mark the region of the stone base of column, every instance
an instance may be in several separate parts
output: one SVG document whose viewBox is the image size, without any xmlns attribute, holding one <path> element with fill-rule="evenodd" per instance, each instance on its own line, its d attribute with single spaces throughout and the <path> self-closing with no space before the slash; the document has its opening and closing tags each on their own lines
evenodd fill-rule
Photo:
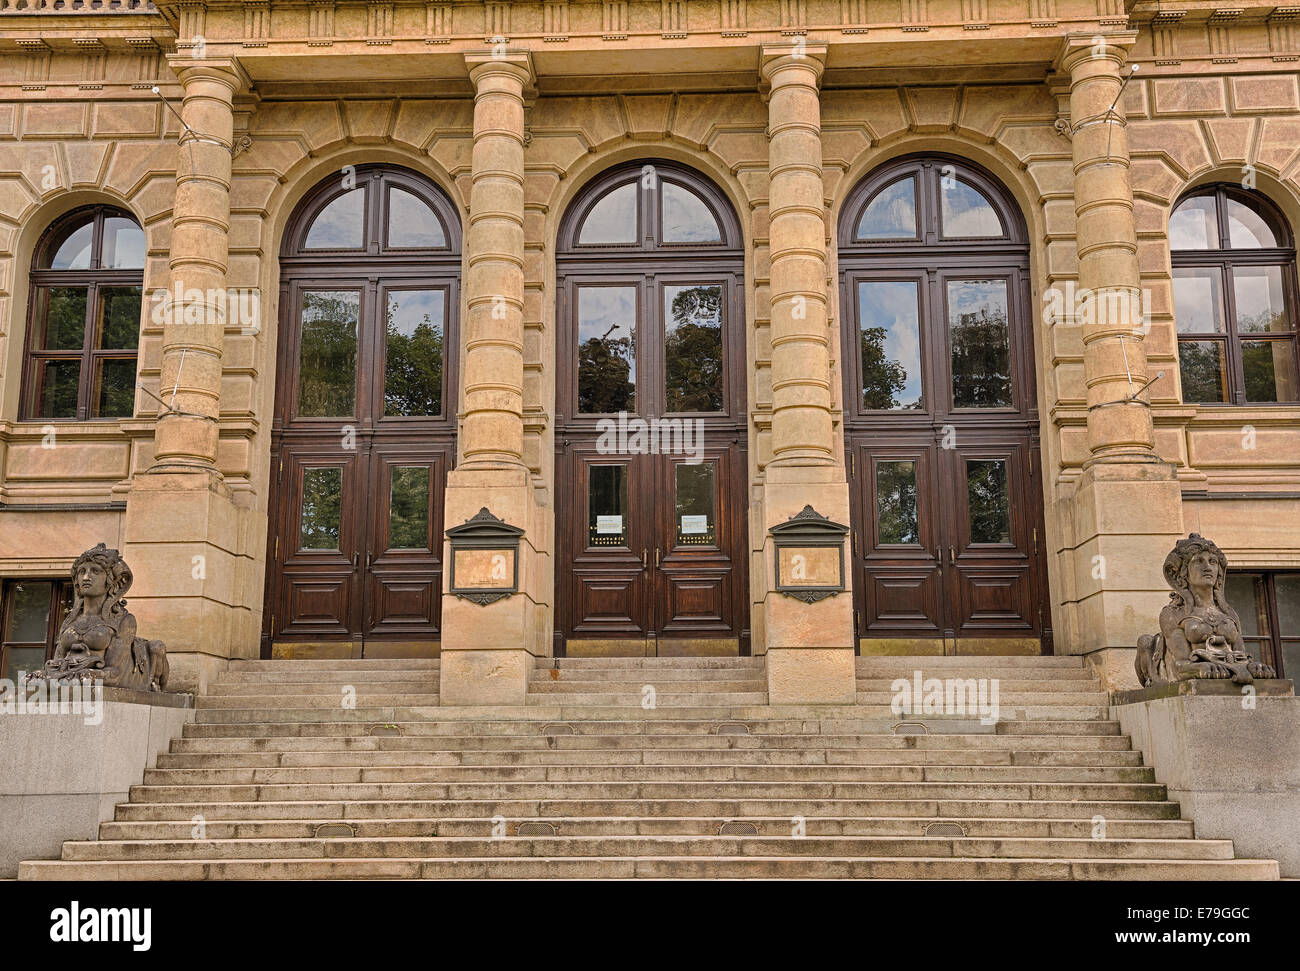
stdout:
<svg viewBox="0 0 1300 971">
<path fill-rule="evenodd" d="M 169 660 L 169 690 L 200 693 L 224 669 L 229 658 L 254 658 L 258 651 L 260 616 L 248 607 L 257 597 L 262 575 L 246 555 L 241 555 L 250 511 L 237 505 L 229 489 L 216 471 L 195 471 L 138 474 L 133 480 L 127 501 L 122 554 L 135 574 L 128 596 L 129 605 L 138 622 L 140 636 L 165 642 Z"/>
<path fill-rule="evenodd" d="M 444 571 L 440 679 L 440 702 L 444 705 L 524 705 L 528 682 L 537 657 L 550 655 L 551 621 L 546 607 L 551 601 L 552 578 L 550 556 L 539 548 L 545 525 L 527 469 L 521 466 L 489 469 L 456 469 L 449 474 L 445 503 L 444 528 L 449 528 L 467 521 L 484 508 L 509 524 L 526 530 L 519 544 L 519 593 L 485 605 L 450 594 L 450 563 Z"/>
<path fill-rule="evenodd" d="M 772 538 L 764 537 L 763 564 L 766 591 L 763 610 L 769 700 L 771 704 L 852 704 L 856 699 L 853 611 L 849 551 L 845 551 L 846 591 L 811 604 L 777 592 Z M 832 479 L 838 470 L 828 466 L 768 467 L 763 492 L 764 521 L 768 529 L 789 519 L 808 505 L 830 520 L 849 525 L 848 483 Z"/>
<path fill-rule="evenodd" d="M 1072 562 L 1076 595 L 1073 620 L 1065 629 L 1073 635 L 1064 639 L 1067 653 L 1091 654 L 1109 649 L 1135 649 L 1138 636 L 1158 631 L 1160 610 L 1169 602 L 1169 588 L 1161 572 L 1165 558 L 1183 532 L 1181 491 L 1174 466 L 1165 463 L 1095 462 L 1084 469 L 1069 510 L 1074 527 L 1075 543 Z"/>
</svg>

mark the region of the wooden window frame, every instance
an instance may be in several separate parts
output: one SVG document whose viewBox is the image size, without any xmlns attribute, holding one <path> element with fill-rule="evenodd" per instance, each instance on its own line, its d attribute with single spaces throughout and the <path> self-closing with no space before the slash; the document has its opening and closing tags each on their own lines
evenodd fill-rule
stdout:
<svg viewBox="0 0 1300 971">
<path fill-rule="evenodd" d="M 1175 333 L 1180 350 L 1183 343 L 1212 342 L 1223 346 L 1227 370 L 1227 402 L 1183 401 L 1197 406 L 1293 406 L 1300 401 L 1254 402 L 1246 400 L 1242 342 L 1290 342 L 1296 371 L 1291 375 L 1293 386 L 1300 387 L 1300 295 L 1297 290 L 1296 253 L 1289 225 L 1281 212 L 1264 196 L 1222 184 L 1214 184 L 1182 195 L 1171 211 L 1171 218 L 1185 203 L 1198 198 L 1212 197 L 1215 201 L 1218 237 L 1218 248 L 1171 250 L 1171 269 L 1210 268 L 1219 272 L 1224 331 L 1220 332 L 1178 333 L 1175 309 Z M 1281 268 L 1284 307 L 1292 327 L 1290 336 L 1253 333 L 1243 336 L 1238 333 L 1236 301 L 1233 272 L 1237 267 L 1273 267 Z M 1285 245 L 1269 248 L 1235 248 L 1231 246 L 1227 204 L 1230 199 L 1256 212 Z"/>
<path fill-rule="evenodd" d="M 1229 571 L 1229 575 L 1249 576 L 1263 582 L 1263 602 L 1266 615 L 1262 620 L 1260 634 L 1246 638 L 1248 652 L 1252 641 L 1264 642 L 1264 648 L 1256 659 L 1274 668 L 1279 678 L 1291 678 L 1300 679 L 1300 670 L 1288 673 L 1284 670 L 1283 640 L 1300 642 L 1300 635 L 1294 634 L 1283 636 L 1281 632 L 1276 586 L 1276 577 L 1300 575 L 1300 570 L 1284 569 L 1242 569 Z M 1255 609 L 1256 605 L 1232 604 L 1240 616 L 1242 609 Z"/>
<path fill-rule="evenodd" d="M 36 642 L 8 640 L 9 626 L 17 586 L 23 583 L 52 583 L 51 600 L 45 643 L 45 660 L 52 658 L 54 645 L 64 618 L 65 601 L 70 590 L 70 581 L 61 577 L 17 577 L 0 580 L 0 677 L 4 676 L 8 669 L 10 651 L 15 648 L 32 648 L 38 646 Z"/>
<path fill-rule="evenodd" d="M 102 269 L 102 253 L 105 222 L 111 218 L 126 218 L 139 228 L 139 222 L 127 211 L 109 205 L 95 205 L 74 210 L 50 225 L 38 242 L 32 263 L 23 372 L 20 421 L 46 422 L 63 421 L 117 421 L 133 415 L 100 416 L 95 399 L 97 367 L 103 362 L 115 360 L 138 362 L 139 348 L 138 323 L 136 348 L 124 349 L 96 349 L 98 327 L 100 323 L 100 293 L 113 288 L 139 287 L 143 299 L 144 269 Z M 41 308 L 47 305 L 45 296 L 58 287 L 85 288 L 87 295 L 81 350 L 52 350 L 39 348 L 47 321 L 41 317 Z M 37 414 L 43 390 L 42 361 L 79 361 L 81 366 L 75 416 L 44 416 Z M 74 231 L 87 223 L 92 226 L 90 267 L 83 270 L 48 269 L 50 250 L 56 241 L 67 238 L 66 229 Z"/>
</svg>

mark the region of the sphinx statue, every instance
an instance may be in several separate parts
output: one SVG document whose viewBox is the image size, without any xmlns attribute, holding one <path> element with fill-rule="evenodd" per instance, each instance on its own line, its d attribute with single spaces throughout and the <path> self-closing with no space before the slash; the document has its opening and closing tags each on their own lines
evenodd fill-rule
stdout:
<svg viewBox="0 0 1300 971">
<path fill-rule="evenodd" d="M 35 677 L 51 681 L 65 681 L 92 678 L 102 681 L 104 686 L 160 691 L 165 690 L 168 677 L 168 662 L 164 643 L 138 638 L 136 620 L 127 610 L 124 597 L 133 582 L 132 572 L 118 551 L 101 543 L 77 557 L 71 572 L 74 595 L 73 605 L 60 628 L 53 657 Z"/>
<path fill-rule="evenodd" d="M 1195 533 L 1177 542 L 1162 566 L 1165 579 L 1172 589 L 1171 602 L 1160 612 L 1160 633 L 1139 637 L 1135 666 L 1138 680 L 1147 687 L 1194 679 L 1229 679 L 1239 684 L 1276 677 L 1274 669 L 1254 659 L 1245 649 L 1239 615 L 1227 602 L 1224 593 L 1227 575 L 1227 559 L 1217 545 Z"/>
</svg>

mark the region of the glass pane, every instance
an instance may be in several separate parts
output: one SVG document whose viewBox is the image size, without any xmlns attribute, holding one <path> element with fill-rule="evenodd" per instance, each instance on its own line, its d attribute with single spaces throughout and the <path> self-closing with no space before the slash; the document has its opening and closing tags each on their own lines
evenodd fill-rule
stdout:
<svg viewBox="0 0 1300 971">
<path fill-rule="evenodd" d="M 48 268 L 64 270 L 84 270 L 90 268 L 91 254 L 93 238 L 93 222 L 87 222 L 70 231 L 66 231 L 67 235 L 53 248 L 54 253 Z"/>
<path fill-rule="evenodd" d="M 27 581 L 17 582 L 13 587 L 12 614 L 7 623 L 4 640 L 8 642 L 46 643 L 48 638 L 49 617 L 53 590 L 52 581 Z"/>
<path fill-rule="evenodd" d="M 100 303 L 96 349 L 134 349 L 138 347 L 142 300 L 142 287 L 105 287 L 98 291 Z"/>
<path fill-rule="evenodd" d="M 1228 401 L 1228 385 L 1224 342 L 1217 341 L 1192 341 L 1180 340 L 1178 344 L 1180 371 L 1184 403 L 1211 403 Z"/>
<path fill-rule="evenodd" d="M 44 329 L 38 340 L 37 348 L 49 350 L 80 350 L 84 349 L 88 292 L 85 287 L 54 287 L 42 291 L 44 307 Z M 138 329 L 140 304 L 136 302 L 136 326 Z"/>
<path fill-rule="evenodd" d="M 705 243 L 721 241 L 721 233 L 716 220 L 704 202 L 694 192 L 672 183 L 663 182 L 662 211 L 663 241 L 670 243 Z"/>
<path fill-rule="evenodd" d="M 970 543 L 1010 543 L 1010 515 L 1007 478 L 1006 460 L 993 460 L 968 460 L 966 464 L 967 478 Z"/>
<path fill-rule="evenodd" d="M 35 404 L 33 418 L 75 419 L 77 415 L 81 363 L 80 359 L 70 360 L 39 360 L 34 362 L 35 374 L 35 385 L 38 390 L 38 399 Z"/>
<path fill-rule="evenodd" d="M 997 237 L 1006 235 L 999 216 L 985 195 L 977 189 L 955 178 L 940 177 L 943 236 L 950 238 Z"/>
<path fill-rule="evenodd" d="M 627 543 L 627 520 L 628 506 L 627 465 L 593 465 L 588 468 L 588 512 L 589 532 L 588 541 L 590 546 L 610 546 L 625 547 Z"/>
<path fill-rule="evenodd" d="M 305 249 L 359 249 L 363 246 L 365 189 L 357 188 L 346 192 L 329 203 L 316 217 L 307 235 Z"/>
<path fill-rule="evenodd" d="M 876 194 L 865 208 L 858 225 L 856 238 L 860 240 L 900 238 L 916 238 L 917 232 L 915 205 L 915 180 L 909 176 L 887 185 Z"/>
<path fill-rule="evenodd" d="M 1006 281 L 949 281 L 948 288 L 949 336 L 951 348 L 953 405 L 957 408 L 986 408 L 1011 406 L 1013 402 Z"/>
<path fill-rule="evenodd" d="M 588 213 L 581 228 L 578 242 L 582 244 L 627 244 L 637 242 L 637 195 L 639 182 L 635 181 L 612 190 L 597 202 Z"/>
<path fill-rule="evenodd" d="M 32 672 L 40 670 L 44 665 L 47 647 L 11 647 L 6 651 L 6 669 L 3 673 L 3 677 L 17 686 L 21 672 Z"/>
<path fill-rule="evenodd" d="M 1244 637 L 1267 636 L 1269 632 L 1265 604 L 1263 578 L 1257 574 L 1239 573 L 1230 573 L 1226 579 L 1225 596 L 1230 606 L 1238 612 L 1241 622 L 1241 630 Z"/>
<path fill-rule="evenodd" d="M 1282 662 L 1282 668 L 1278 675 L 1295 680 L 1300 680 L 1300 640 L 1284 641 L 1281 647 Z"/>
<path fill-rule="evenodd" d="M 876 511 L 878 544 L 917 544 L 919 540 L 916 465 L 914 461 L 883 461 L 876 464 Z"/>
<path fill-rule="evenodd" d="M 1171 250 L 1198 250 L 1218 248 L 1217 208 L 1214 196 L 1210 195 L 1188 199 L 1179 204 L 1171 216 L 1169 224 L 1169 243 Z"/>
<path fill-rule="evenodd" d="M 1278 631 L 1283 637 L 1300 636 L 1300 574 L 1279 574 L 1274 577 L 1275 594 L 1278 608 Z M 1292 669 L 1291 676 L 1300 681 L 1300 667 Z"/>
<path fill-rule="evenodd" d="M 1222 333 L 1224 329 L 1222 310 L 1221 279 L 1220 270 L 1216 268 L 1183 267 L 1173 269 L 1173 291 L 1177 331 L 1182 334 L 1203 333 Z"/>
<path fill-rule="evenodd" d="M 396 248 L 441 248 L 447 246 L 445 233 L 440 221 L 432 209 L 421 199 L 409 192 L 393 186 L 389 194 L 388 225 L 388 246 Z"/>
<path fill-rule="evenodd" d="M 868 409 L 918 409 L 923 407 L 918 294 L 915 281 L 860 281 L 858 287 L 859 323 L 861 348 L 863 408 Z"/>
<path fill-rule="evenodd" d="M 578 293 L 578 412 L 584 414 L 607 414 L 636 410 L 635 390 L 636 374 L 635 324 L 637 293 L 635 286 L 620 287 L 580 287 Z"/>
<path fill-rule="evenodd" d="M 665 318 L 665 396 L 667 413 L 723 411 L 722 285 L 702 286 L 668 286 L 664 288 Z"/>
<path fill-rule="evenodd" d="M 303 495 L 301 511 L 301 531 L 300 548 L 307 550 L 340 550 L 343 469 L 341 467 L 305 468 L 303 475 Z"/>
<path fill-rule="evenodd" d="M 1287 319 L 1283 290 L 1283 275 L 1281 266 L 1236 266 L 1232 269 L 1238 333 L 1286 332 L 1292 330 L 1292 322 Z"/>
<path fill-rule="evenodd" d="M 1273 248 L 1280 245 L 1274 233 L 1265 220 L 1256 212 L 1239 201 L 1229 198 L 1226 203 L 1226 208 L 1229 226 L 1229 242 L 1232 248 Z"/>
<path fill-rule="evenodd" d="M 94 399 L 96 403 L 92 417 L 111 418 L 130 417 L 133 413 L 135 397 L 136 369 L 136 358 L 107 359 L 96 362 L 96 370 Z"/>
<path fill-rule="evenodd" d="M 307 291 L 303 295 L 298 406 L 297 415 L 309 417 L 345 417 L 353 415 L 360 294 L 355 291 Z"/>
<path fill-rule="evenodd" d="M 391 475 L 388 542 L 389 549 L 430 549 L 430 468 L 423 466 L 410 467 L 393 467 Z"/>
<path fill-rule="evenodd" d="M 715 466 L 712 462 L 693 465 L 683 463 L 675 465 L 676 507 L 676 545 L 716 545 L 715 524 Z"/>
<path fill-rule="evenodd" d="M 442 414 L 442 402 L 446 290 L 389 291 L 387 295 L 387 344 L 384 415 L 389 416 L 428 416 Z"/>
<path fill-rule="evenodd" d="M 1242 341 L 1241 348 L 1245 394 L 1247 402 L 1289 402 L 1298 400 L 1296 381 L 1297 373 L 1294 341 L 1288 338 L 1280 340 Z"/>
<path fill-rule="evenodd" d="M 140 269 L 144 268 L 145 252 L 145 236 L 142 228 L 131 219 L 123 217 L 109 217 L 104 220 L 104 232 L 102 244 L 101 266 L 106 269 Z"/>
</svg>

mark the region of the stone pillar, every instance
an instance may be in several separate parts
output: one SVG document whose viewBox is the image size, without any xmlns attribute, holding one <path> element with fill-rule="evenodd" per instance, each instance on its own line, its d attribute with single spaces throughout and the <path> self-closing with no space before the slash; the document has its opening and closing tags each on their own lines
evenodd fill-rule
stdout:
<svg viewBox="0 0 1300 971">
<path fill-rule="evenodd" d="M 136 570 L 131 605 L 143 631 L 167 644 L 177 690 L 198 690 L 238 652 L 249 654 L 256 649 L 256 625 L 237 577 L 248 562 L 238 559 L 246 511 L 238 507 L 217 466 L 225 315 L 235 94 L 247 89 L 248 79 L 235 60 L 201 60 L 178 54 L 170 63 L 185 90 L 180 113 L 185 123 L 176 144 L 176 191 L 173 209 L 167 292 L 184 295 L 180 304 L 173 303 L 163 327 L 159 394 L 167 407 L 159 405 L 152 466 L 133 478 L 127 500 L 123 553 Z M 145 295 L 151 311 L 158 305 Z"/>
<path fill-rule="evenodd" d="M 809 506 L 832 520 L 849 524 L 849 497 L 843 462 L 837 452 L 833 419 L 832 329 L 828 320 L 827 275 L 827 229 L 822 168 L 819 86 L 826 56 L 825 46 L 763 47 L 761 69 L 768 91 L 770 286 L 772 397 L 772 456 L 763 473 L 763 521 L 767 530 Z M 852 703 L 855 699 L 853 610 L 851 590 L 811 604 L 776 593 L 771 536 L 765 539 L 763 562 L 767 579 L 764 609 L 769 695 L 771 703 Z"/>
<path fill-rule="evenodd" d="M 1076 643 L 1063 645 L 1067 652 L 1090 654 L 1092 663 L 1122 670 L 1140 634 L 1153 626 L 1168 594 L 1159 569 L 1167 552 L 1182 531 L 1181 493 L 1174 466 L 1163 461 L 1155 451 L 1144 341 L 1145 331 L 1140 314 L 1140 279 L 1125 116 L 1121 98 L 1122 68 L 1137 32 L 1129 31 L 1103 35 L 1083 34 L 1067 36 L 1057 64 L 1070 78 L 1070 129 L 1073 155 L 1079 295 L 1095 295 L 1080 322 L 1088 403 L 1087 425 L 1089 453 L 1073 499 L 1073 549 L 1076 608 Z"/>
<path fill-rule="evenodd" d="M 524 123 L 525 94 L 533 79 L 530 57 L 523 53 L 465 55 L 475 94 L 471 187 L 465 246 L 464 393 L 459 432 L 460 462 L 447 478 L 445 526 L 458 526 L 485 506 L 493 515 L 525 530 L 520 544 L 519 593 L 487 605 L 444 594 L 442 609 L 441 703 L 445 704 L 523 704 L 534 657 L 548 653 L 550 638 L 538 597 L 543 589 L 539 572 L 546 562 L 529 538 L 539 536 L 542 524 L 523 453 Z"/>
</svg>

